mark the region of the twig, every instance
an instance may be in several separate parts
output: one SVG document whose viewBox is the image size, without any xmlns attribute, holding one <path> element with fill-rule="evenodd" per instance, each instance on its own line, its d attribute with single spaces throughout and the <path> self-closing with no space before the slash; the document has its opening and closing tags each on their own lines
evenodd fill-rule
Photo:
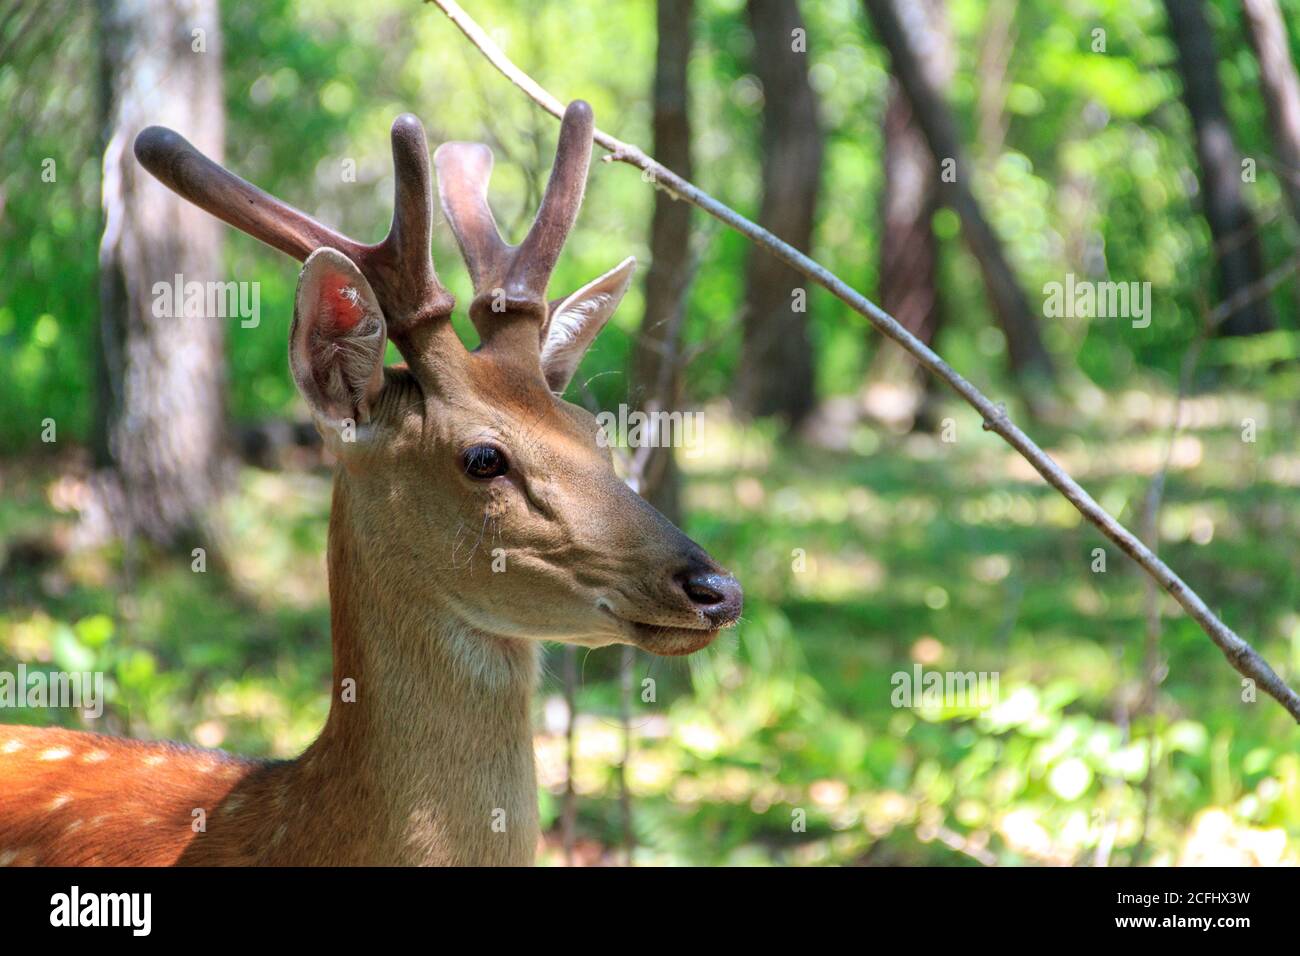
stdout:
<svg viewBox="0 0 1300 956">
<path fill-rule="evenodd" d="M 969 840 L 961 834 L 945 826 L 938 826 L 935 832 L 935 837 L 942 843 L 951 849 L 964 854 L 986 867 L 994 867 L 998 866 L 997 858 L 993 853 Z"/>
<path fill-rule="evenodd" d="M 625 162 L 641 170 L 655 185 L 696 206 L 737 231 L 813 281 L 818 283 L 910 353 L 920 365 L 945 382 L 983 417 L 983 427 L 999 435 L 1024 458 L 1086 518 L 1168 592 L 1204 630 L 1234 668 L 1275 699 L 1300 723 L 1300 698 L 1253 648 L 1217 617 L 1196 592 L 1123 525 L 1108 513 L 1009 418 L 1004 407 L 992 401 L 887 313 L 820 264 L 658 163 L 639 148 L 596 128 L 592 139 L 611 154 L 603 160 Z M 515 66 L 455 0 L 424 0 L 436 4 L 494 66 L 532 100 L 556 118 L 563 116 L 564 104 Z"/>
<path fill-rule="evenodd" d="M 1237 312 L 1258 300 L 1267 296 L 1300 267 L 1300 255 L 1296 255 L 1285 261 L 1275 269 L 1256 280 L 1255 282 L 1240 289 L 1232 296 L 1218 304 L 1208 318 L 1211 325 L 1218 326 Z"/>
<path fill-rule="evenodd" d="M 1147 764 L 1142 783 L 1143 810 L 1139 835 L 1131 857 L 1132 865 L 1138 865 L 1144 855 L 1156 797 L 1155 787 L 1157 750 L 1158 686 L 1161 681 L 1159 645 L 1162 631 L 1158 592 L 1152 580 L 1147 577 L 1144 584 L 1146 627 L 1143 673 L 1143 691 L 1137 707 L 1138 714 L 1149 718 L 1147 730 Z M 1181 433 L 1186 399 L 1202 349 L 1222 320 L 1217 320 L 1202 307 L 1203 323 L 1200 331 L 1183 358 L 1171 425 L 1161 467 L 1152 478 L 1143 502 L 1142 523 L 1145 540 L 1153 552 L 1158 552 L 1160 514 L 1168 475 L 1177 441 Z M 1224 320 L 1232 313 L 1224 313 Z"/>
<path fill-rule="evenodd" d="M 1288 274 L 1300 265 L 1300 256 L 1295 258 L 1210 310 L 1203 294 L 1199 295 L 1202 320 L 1201 328 L 1185 354 L 1181 365 L 1172 421 L 1161 467 L 1153 477 L 1143 501 L 1143 536 L 1154 552 L 1159 549 L 1159 517 L 1175 447 L 1183 427 L 1183 414 L 1188 393 L 1203 349 L 1225 321 L 1255 298 L 1267 293 L 1281 281 L 1276 276 Z M 1160 674 L 1159 643 L 1162 631 L 1157 591 L 1148 577 L 1144 591 L 1147 624 L 1144 663 L 1143 693 L 1137 711 L 1150 718 L 1147 734 L 1148 752 L 1147 768 L 1142 782 L 1143 812 L 1141 827 L 1132 855 L 1133 865 L 1139 864 L 1144 853 L 1154 812 L 1157 745 L 1156 721 L 1158 685 L 1164 676 Z"/>
<path fill-rule="evenodd" d="M 631 712 L 631 700 L 635 659 L 635 650 L 629 645 L 624 645 L 620 659 L 620 722 L 623 738 L 623 755 L 618 767 L 623 848 L 625 857 L 624 866 L 632 867 L 635 844 L 630 787 L 628 777 L 632 751 Z"/>
<path fill-rule="evenodd" d="M 577 801 L 575 783 L 577 652 L 576 645 L 566 643 L 563 648 L 563 674 L 564 696 L 566 705 L 565 750 L 566 770 L 561 822 L 563 852 L 566 866 L 573 867 L 575 859 Z"/>
</svg>

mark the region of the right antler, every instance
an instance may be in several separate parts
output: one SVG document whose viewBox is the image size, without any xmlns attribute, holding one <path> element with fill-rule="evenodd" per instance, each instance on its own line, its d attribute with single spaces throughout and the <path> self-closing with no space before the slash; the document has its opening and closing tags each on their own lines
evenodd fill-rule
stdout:
<svg viewBox="0 0 1300 956">
<path fill-rule="evenodd" d="M 387 319 L 389 333 L 409 362 L 415 358 L 412 342 L 417 329 L 449 318 L 455 301 L 438 279 L 431 258 L 432 199 L 428 147 L 423 127 L 414 115 L 404 114 L 395 119 L 391 133 L 396 182 L 393 221 L 387 237 L 377 245 L 360 244 L 282 202 L 214 163 L 173 130 L 151 125 L 136 137 L 134 148 L 138 161 L 163 183 L 189 201 L 244 232 L 302 261 L 320 247 L 334 247 L 354 261 L 371 285 Z"/>
<path fill-rule="evenodd" d="M 537 215 L 525 239 L 517 246 L 509 246 L 501 237 L 486 197 L 493 161 L 491 150 L 481 143 L 451 142 L 441 145 L 435 154 L 441 203 L 468 266 L 476 294 L 469 313 L 485 344 L 522 318 L 536 324 L 523 339 L 538 344 L 550 316 L 545 291 L 559 254 L 581 206 L 590 159 L 594 122 L 590 106 L 581 100 L 568 105 L 563 117 L 554 166 Z"/>
</svg>

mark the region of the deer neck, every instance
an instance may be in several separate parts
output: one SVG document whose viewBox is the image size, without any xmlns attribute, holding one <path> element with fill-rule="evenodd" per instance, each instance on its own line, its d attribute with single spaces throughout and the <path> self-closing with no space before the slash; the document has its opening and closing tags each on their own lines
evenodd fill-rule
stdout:
<svg viewBox="0 0 1300 956">
<path fill-rule="evenodd" d="M 538 648 L 534 642 L 486 635 L 456 618 L 448 601 L 416 602 L 386 581 L 356 542 L 345 497 L 336 491 L 330 529 L 329 568 L 334 682 L 330 713 L 323 733 L 294 766 L 303 799 L 318 803 L 340 839 L 354 842 L 356 858 L 383 864 L 531 864 L 537 839 L 537 800 L 531 727 L 531 696 L 538 674 Z"/>
</svg>

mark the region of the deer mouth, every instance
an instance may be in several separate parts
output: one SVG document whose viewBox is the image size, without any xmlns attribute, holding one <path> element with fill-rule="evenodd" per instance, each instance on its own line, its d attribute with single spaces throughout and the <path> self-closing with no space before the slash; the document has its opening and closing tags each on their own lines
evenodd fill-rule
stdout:
<svg viewBox="0 0 1300 956">
<path fill-rule="evenodd" d="M 618 623 L 633 644 L 659 656 L 683 656 L 702 649 L 710 644 L 717 636 L 721 628 L 707 624 L 701 615 L 701 626 L 664 625 L 638 621 L 620 616 L 602 603 L 601 610 Z"/>
<path fill-rule="evenodd" d="M 632 630 L 636 644 L 646 650 L 661 656 L 681 656 L 691 654 L 709 645 L 718 635 L 720 628 L 692 628 L 655 625 L 638 622 L 625 621 Z"/>
</svg>

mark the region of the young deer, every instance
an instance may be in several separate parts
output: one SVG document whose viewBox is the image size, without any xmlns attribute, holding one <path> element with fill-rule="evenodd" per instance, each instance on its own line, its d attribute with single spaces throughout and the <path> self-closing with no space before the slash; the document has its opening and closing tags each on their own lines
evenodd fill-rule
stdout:
<svg viewBox="0 0 1300 956">
<path fill-rule="evenodd" d="M 296 761 L 262 762 L 166 743 L 141 742 L 55 729 L 0 727 L 0 864 L 529 864 L 539 835 L 529 709 L 541 639 L 593 646 L 624 642 L 664 656 L 702 649 L 741 613 L 741 586 L 696 545 L 618 479 L 591 414 L 560 399 L 584 352 L 624 295 L 634 271 L 631 257 L 563 300 L 546 301 L 547 282 L 581 203 L 590 157 L 593 123 L 589 105 L 574 101 L 564 115 L 554 167 L 535 222 L 518 247 L 501 240 L 486 198 L 492 155 L 482 144 L 446 143 L 435 154 L 441 203 L 472 276 L 475 295 L 469 311 L 483 344 L 468 352 L 449 323 L 454 301 L 438 280 L 430 258 L 432 208 L 428 150 L 423 128 L 412 115 L 399 116 L 391 129 L 397 189 L 391 232 L 377 245 L 360 245 L 271 197 L 208 160 L 176 133 L 155 126 L 141 133 L 134 146 L 140 163 L 182 197 L 305 264 L 298 283 L 290 346 L 290 370 L 337 462 L 327 548 L 335 688 L 328 720 L 318 739 Z M 383 366 L 390 335 L 407 365 Z M 487 549 L 504 548 L 506 571 L 493 574 Z"/>
</svg>

